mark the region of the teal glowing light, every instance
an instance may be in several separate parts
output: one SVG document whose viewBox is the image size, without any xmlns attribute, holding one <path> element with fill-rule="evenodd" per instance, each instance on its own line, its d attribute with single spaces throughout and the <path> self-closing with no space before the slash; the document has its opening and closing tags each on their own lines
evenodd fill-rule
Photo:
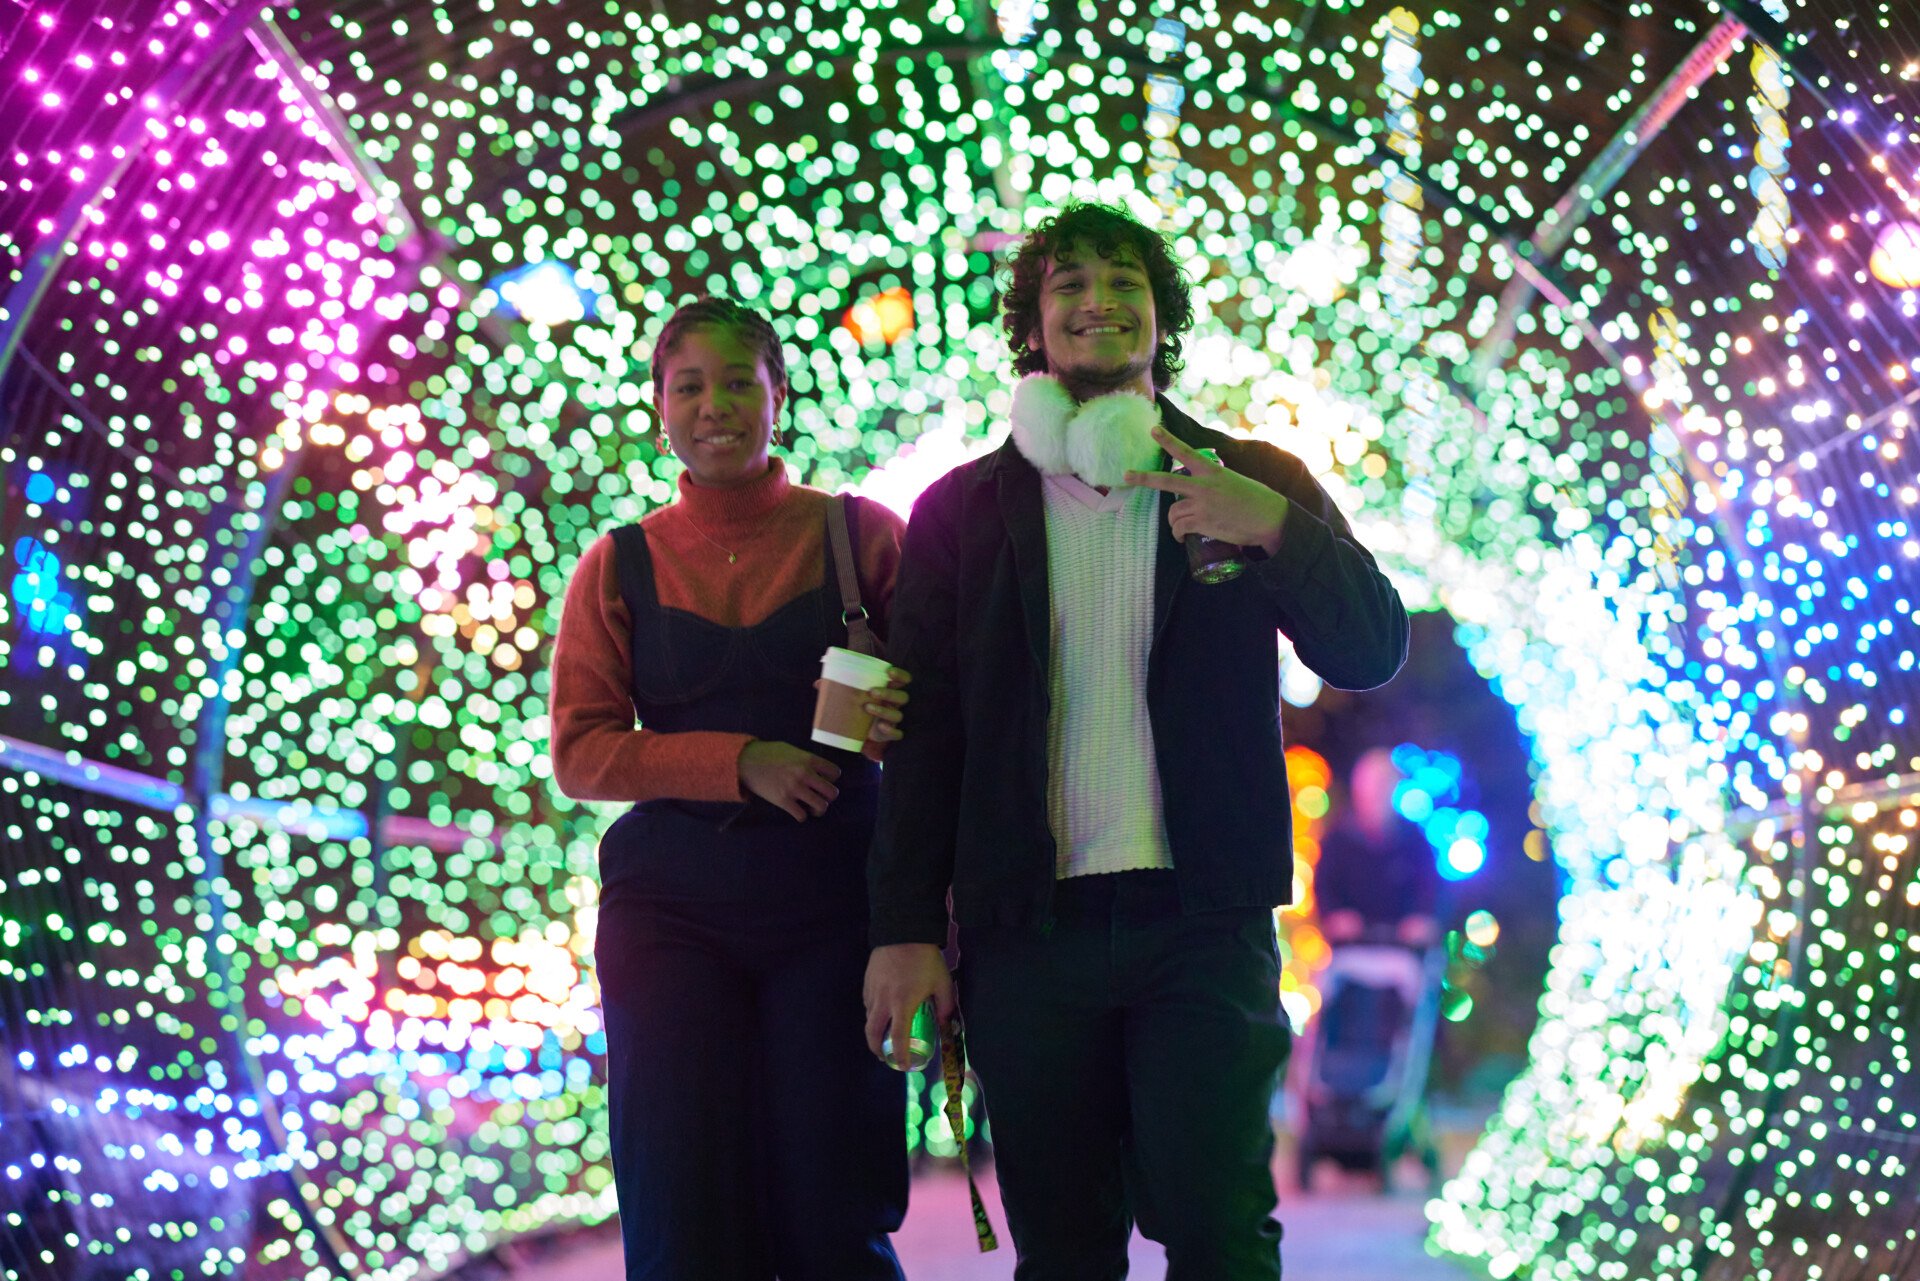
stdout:
<svg viewBox="0 0 1920 1281">
<path fill-rule="evenodd" d="M 1404 776 L 1394 789 L 1393 803 L 1398 814 L 1420 827 L 1435 854 L 1437 868 L 1445 879 L 1457 881 L 1471 877 L 1485 865 L 1489 824 L 1483 813 L 1462 807 L 1463 763 L 1449 752 L 1428 752 L 1407 743 L 1394 749 L 1391 760 Z"/>
</svg>

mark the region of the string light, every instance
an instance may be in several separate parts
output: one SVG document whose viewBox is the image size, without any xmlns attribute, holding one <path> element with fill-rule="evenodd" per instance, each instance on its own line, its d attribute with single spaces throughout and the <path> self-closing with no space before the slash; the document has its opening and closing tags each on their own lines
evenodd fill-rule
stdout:
<svg viewBox="0 0 1920 1281">
<path fill-rule="evenodd" d="M 1791 217 L 1785 186 L 1791 140 L 1786 120 L 1789 95 L 1786 72 L 1780 56 L 1764 44 L 1756 44 L 1751 61 L 1754 90 L 1750 103 L 1758 138 L 1754 150 L 1755 166 L 1748 179 L 1759 205 L 1751 233 L 1756 255 L 1764 266 L 1777 270 L 1785 264 Z"/>
<path fill-rule="evenodd" d="M 5 281 L 0 598 L 0 972 L 10 1037 L 6 1111 L 86 1118 L 1 1179 L 53 1215 L 77 1197 L 127 1231 L 85 1262 L 22 1208 L 1 1230 L 77 1267 L 410 1279 L 515 1236 L 611 1215 L 593 1002 L 594 842 L 609 813 L 553 795 L 545 753 L 546 656 L 563 587 L 587 541 L 670 500 L 679 465 L 657 448 L 645 399 L 653 335 L 680 295 L 721 289 L 772 310 L 792 356 L 795 476 L 908 504 L 926 479 L 1000 438 L 1012 379 L 993 301 L 995 255 L 1065 199 L 1103 199 L 1155 217 L 1151 144 L 1178 147 L 1182 195 L 1169 229 L 1199 309 L 1176 399 L 1304 459 L 1416 603 L 1450 610 L 1476 666 L 1516 708 L 1533 747 L 1538 817 L 1569 890 L 1529 1062 L 1432 1216 L 1435 1244 L 1500 1276 L 1901 1275 L 1915 1248 L 1910 1165 L 1915 909 L 1911 627 L 1920 620 L 1910 281 L 1916 121 L 1890 85 L 1911 74 L 1913 33 L 1890 8 L 1831 31 L 1769 33 L 1780 74 L 1722 61 L 1743 34 L 1640 6 L 1629 23 L 1578 28 L 1517 5 L 1405 7 L 1416 26 L 1339 4 L 1182 9 L 1177 128 L 1148 129 L 1152 24 L 1099 3 L 1001 4 L 998 40 L 961 5 L 761 1 L 689 17 L 643 7 L 350 3 L 212 17 L 171 4 L 119 22 L 35 8 L 39 54 L 7 66 L 26 108 L 0 163 Z M 524 310 L 486 283 L 538 263 L 592 301 Z M 880 347 L 838 323 L 859 301 L 906 292 L 912 323 Z M 1767 215 L 1801 251 L 1766 268 Z M 1791 174 L 1752 144 L 1793 138 Z M 1681 411 L 1660 436 L 1648 390 Z"/>
<path fill-rule="evenodd" d="M 1147 76 L 1145 96 L 1148 107 L 1144 124 L 1148 138 L 1146 190 L 1153 201 L 1162 226 L 1177 218 L 1186 200 L 1182 175 L 1183 163 L 1178 138 L 1186 89 L 1180 78 L 1163 70 Z M 1177 67 L 1185 62 L 1186 24 L 1176 19 L 1163 17 L 1156 20 L 1147 39 L 1148 49 L 1158 65 Z"/>
</svg>

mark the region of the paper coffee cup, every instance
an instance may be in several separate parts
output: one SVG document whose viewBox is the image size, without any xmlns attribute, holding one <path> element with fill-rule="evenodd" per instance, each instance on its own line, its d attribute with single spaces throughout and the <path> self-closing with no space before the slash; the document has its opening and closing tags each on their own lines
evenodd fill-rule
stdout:
<svg viewBox="0 0 1920 1281">
<path fill-rule="evenodd" d="M 822 678 L 818 693 L 811 737 L 813 741 L 856 752 L 863 748 L 871 729 L 873 718 L 865 709 L 869 692 L 888 685 L 890 667 L 886 660 L 841 647 L 830 647 L 822 658 Z"/>
</svg>

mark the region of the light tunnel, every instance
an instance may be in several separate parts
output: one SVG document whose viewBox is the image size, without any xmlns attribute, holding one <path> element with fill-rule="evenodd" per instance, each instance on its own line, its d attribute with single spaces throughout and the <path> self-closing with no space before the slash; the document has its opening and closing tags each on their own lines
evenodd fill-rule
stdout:
<svg viewBox="0 0 1920 1281">
<path fill-rule="evenodd" d="M 1429 1206 L 1433 1245 L 1499 1278 L 1906 1278 L 1920 1273 L 1920 1103 L 1912 1047 L 1920 998 L 1919 746 L 1908 720 L 1920 586 L 1912 428 L 1920 369 L 1920 20 L 1898 7 L 1843 2 L 1278 0 L 853 3 L 452 0 L 441 4 L 38 0 L 0 12 L 0 881 L 0 1276 L 437 1277 L 500 1244 L 611 1216 L 593 974 L 596 835 L 612 811 L 562 799 L 547 777 L 545 668 L 566 576 L 592 537 L 669 499 L 678 464 L 654 447 L 646 384 L 652 333 L 682 295 L 723 290 L 774 312 L 791 356 L 797 477 L 897 503 L 1001 431 L 1012 379 L 994 308 L 996 255 L 1047 209 L 1072 198 L 1123 204 L 1166 229 L 1198 288 L 1182 401 L 1307 459 L 1416 606 L 1440 608 L 1530 738 L 1537 821 L 1568 886 L 1530 1058 L 1459 1174 Z"/>
</svg>

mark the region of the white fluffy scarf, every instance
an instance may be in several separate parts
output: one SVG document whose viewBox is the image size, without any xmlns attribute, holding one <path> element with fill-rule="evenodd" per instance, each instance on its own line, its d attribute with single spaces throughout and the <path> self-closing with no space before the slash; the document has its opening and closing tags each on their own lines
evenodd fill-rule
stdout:
<svg viewBox="0 0 1920 1281">
<path fill-rule="evenodd" d="M 1025 376 L 1014 389 L 1010 416 L 1012 438 L 1020 453 L 1044 475 L 1074 474 L 1089 485 L 1110 489 L 1122 486 L 1128 470 L 1150 471 L 1159 468 L 1160 448 L 1149 433 L 1161 421 L 1157 405 L 1146 397 L 1128 391 L 1103 395 L 1078 404 L 1058 380 L 1042 373 Z"/>
</svg>

